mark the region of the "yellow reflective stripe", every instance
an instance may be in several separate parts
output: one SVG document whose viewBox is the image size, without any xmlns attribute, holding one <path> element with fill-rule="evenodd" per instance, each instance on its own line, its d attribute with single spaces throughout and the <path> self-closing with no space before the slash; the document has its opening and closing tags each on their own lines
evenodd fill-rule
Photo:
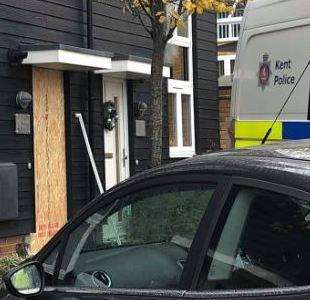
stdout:
<svg viewBox="0 0 310 300">
<path fill-rule="evenodd" d="M 236 140 L 235 145 L 236 148 L 245 148 L 250 147 L 257 146 L 261 144 L 261 142 L 257 140 L 258 141 L 250 140 Z"/>
<path fill-rule="evenodd" d="M 272 123 L 272 121 L 235 121 L 235 139 L 238 140 L 250 140 L 257 141 L 262 140 L 267 131 L 270 127 Z M 269 140 L 282 140 L 282 123 L 281 121 L 277 121 L 274 126 L 272 131 L 268 139 Z"/>
<path fill-rule="evenodd" d="M 235 144 L 235 148 L 245 148 L 257 146 L 261 145 L 261 140 L 236 140 Z M 275 142 L 273 141 L 268 141 L 270 142 L 266 142 L 266 144 L 273 143 Z"/>
</svg>

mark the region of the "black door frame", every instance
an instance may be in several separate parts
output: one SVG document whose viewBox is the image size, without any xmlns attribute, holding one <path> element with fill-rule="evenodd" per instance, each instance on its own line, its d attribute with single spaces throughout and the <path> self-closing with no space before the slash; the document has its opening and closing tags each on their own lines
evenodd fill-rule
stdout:
<svg viewBox="0 0 310 300">
<path fill-rule="evenodd" d="M 208 248 L 207 248 L 203 248 L 199 258 L 202 259 L 202 266 L 200 260 L 198 267 L 194 276 L 195 280 L 189 290 L 184 293 L 184 298 L 197 299 L 231 299 L 233 293 L 234 299 L 242 299 L 249 298 L 260 299 L 263 297 L 270 297 L 267 299 L 297 299 L 309 299 L 310 295 L 310 286 L 292 287 L 287 288 L 253 289 L 234 291 L 230 290 L 216 291 L 197 291 L 197 288 L 203 265 Z M 230 176 L 228 186 L 229 190 L 225 190 L 225 194 L 221 200 L 222 208 L 218 215 L 228 215 L 224 210 L 228 210 L 228 213 L 233 203 L 231 200 L 234 187 L 239 186 L 249 187 L 272 191 L 277 193 L 289 195 L 297 198 L 303 200 L 310 202 L 310 193 L 304 190 L 258 179 L 238 176 Z M 226 220 L 226 216 L 225 218 L 217 218 L 217 224 L 215 224 L 216 229 L 222 228 Z M 214 242 L 213 238 L 216 233 L 216 243 L 220 235 L 219 232 L 213 232 L 213 236 L 209 238 Z M 209 233 L 209 229 L 202 228 L 202 235 L 204 236 Z M 211 241 L 208 241 L 208 247 L 209 247 Z"/>
</svg>

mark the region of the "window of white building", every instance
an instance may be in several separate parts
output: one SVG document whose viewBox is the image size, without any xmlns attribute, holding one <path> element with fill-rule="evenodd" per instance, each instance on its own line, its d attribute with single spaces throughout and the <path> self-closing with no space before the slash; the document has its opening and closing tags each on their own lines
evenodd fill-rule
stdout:
<svg viewBox="0 0 310 300">
<path fill-rule="evenodd" d="M 228 76 L 232 75 L 234 71 L 236 55 L 220 55 L 219 57 L 218 55 L 219 71 L 219 76 Z"/>
<path fill-rule="evenodd" d="M 165 63 L 171 67 L 171 75 L 169 80 L 168 78 L 168 91 L 169 95 L 168 100 L 168 114 L 169 136 L 169 141 L 170 157 L 180 158 L 193 156 L 195 153 L 194 117 L 193 76 L 192 49 L 192 27 L 191 18 L 190 16 L 183 27 L 177 28 L 173 37 L 169 42 L 167 46 L 165 58 Z"/>
</svg>

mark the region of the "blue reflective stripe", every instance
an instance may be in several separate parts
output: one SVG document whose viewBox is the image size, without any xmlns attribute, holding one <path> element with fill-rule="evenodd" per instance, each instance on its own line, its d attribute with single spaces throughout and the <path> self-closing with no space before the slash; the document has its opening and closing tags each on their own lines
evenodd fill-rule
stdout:
<svg viewBox="0 0 310 300">
<path fill-rule="evenodd" d="M 289 139 L 294 140 L 301 139 L 310 138 L 310 122 L 283 122 L 283 139 Z"/>
</svg>

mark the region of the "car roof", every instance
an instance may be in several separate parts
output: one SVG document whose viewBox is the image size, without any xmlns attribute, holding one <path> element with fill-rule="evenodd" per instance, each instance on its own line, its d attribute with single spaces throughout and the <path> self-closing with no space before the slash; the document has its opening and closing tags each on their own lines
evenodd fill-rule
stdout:
<svg viewBox="0 0 310 300">
<path fill-rule="evenodd" d="M 166 174 L 200 172 L 221 175 L 227 175 L 251 178 L 287 185 L 309 191 L 310 193 L 310 139 L 306 140 L 301 140 L 297 141 L 276 143 L 257 147 L 240 149 L 227 151 L 221 151 L 200 155 L 174 163 L 168 164 L 158 168 L 148 170 L 130 178 L 128 182 L 144 180 L 150 177 L 168 175 Z"/>
</svg>

